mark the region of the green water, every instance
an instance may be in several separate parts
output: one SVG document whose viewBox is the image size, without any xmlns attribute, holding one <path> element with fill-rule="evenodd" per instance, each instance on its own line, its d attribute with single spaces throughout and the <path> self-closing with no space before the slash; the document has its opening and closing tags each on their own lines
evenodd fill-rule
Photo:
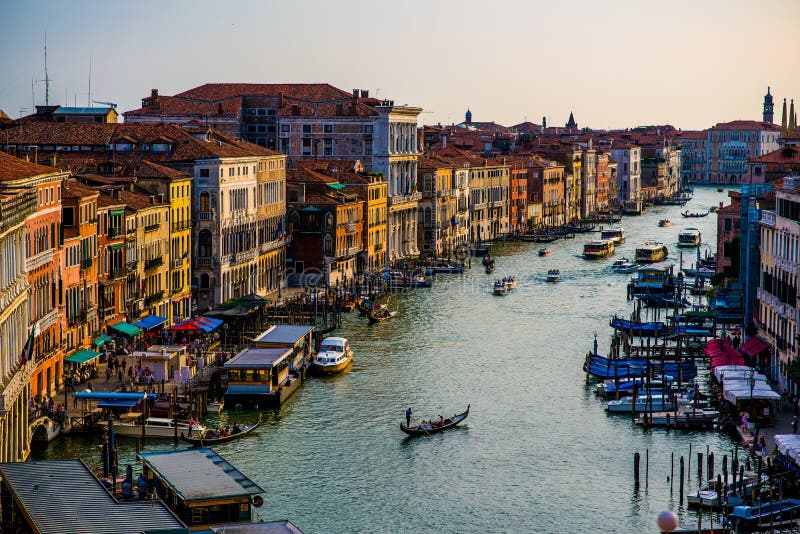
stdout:
<svg viewBox="0 0 800 534">
<path fill-rule="evenodd" d="M 579 257 L 584 243 L 598 234 L 550 243 L 551 256 L 537 257 L 538 244 L 512 243 L 496 246 L 497 270 L 490 278 L 478 264 L 463 275 L 438 275 L 434 288 L 396 297 L 390 303 L 401 311 L 394 319 L 376 326 L 351 313 L 338 334 L 348 338 L 355 351 L 355 364 L 347 375 L 308 381 L 279 412 L 270 412 L 256 435 L 220 446 L 217 451 L 265 489 L 265 505 L 259 511 L 265 519 L 289 518 L 307 533 L 369 532 L 654 532 L 657 513 L 674 507 L 686 521 L 695 519 L 678 505 L 677 483 L 670 494 L 670 453 L 675 453 L 676 477 L 679 456 L 709 448 L 720 458 L 731 451 L 732 440 L 712 432 L 646 431 L 632 425 L 629 417 L 608 416 L 585 382 L 581 364 L 597 330 L 601 353 L 607 352 L 611 314 L 630 314 L 633 305 L 625 301 L 625 288 L 630 275 L 611 273 L 612 259 L 588 262 Z M 727 195 L 703 187 L 686 207 L 668 206 L 650 208 L 645 216 L 623 218 L 627 239 L 613 258 L 632 257 L 635 246 L 650 237 L 667 242 L 672 259 L 678 259 L 677 235 L 685 226 L 699 227 L 704 241 L 715 247 L 716 216 L 683 220 L 680 210 L 696 211 L 716 205 Z M 419 417 L 448 416 L 463 410 L 469 402 L 471 414 L 462 428 L 428 438 L 407 438 L 397 429 L 406 407 L 411 406 Z M 62 438 L 35 452 L 34 459 L 79 456 L 95 467 L 101 467 L 96 441 L 76 436 Z M 650 459 L 648 484 L 637 491 L 633 488 L 632 454 L 648 450 Z M 491 281 L 507 273 L 517 275 L 520 287 L 503 298 L 491 295 Z M 562 282 L 548 285 L 544 276 L 549 268 L 561 269 Z M 122 442 L 122 463 L 134 461 L 133 442 Z M 173 449 L 171 442 L 147 443 L 146 451 Z M 224 416 L 247 422 L 256 416 L 252 413 L 235 413 Z M 671 218 L 673 227 L 658 228 L 660 218 Z M 684 260 L 687 265 L 694 260 L 690 249 Z"/>
</svg>

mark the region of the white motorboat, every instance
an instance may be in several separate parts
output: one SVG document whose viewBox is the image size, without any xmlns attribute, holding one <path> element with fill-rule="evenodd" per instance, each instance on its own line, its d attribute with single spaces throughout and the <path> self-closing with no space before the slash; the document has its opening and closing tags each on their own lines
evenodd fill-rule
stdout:
<svg viewBox="0 0 800 534">
<path fill-rule="evenodd" d="M 547 276 L 547 281 L 550 282 L 557 282 L 559 281 L 561 277 L 560 272 L 558 269 L 552 269 L 548 271 Z"/>
<path fill-rule="evenodd" d="M 512 276 L 508 276 L 503 279 L 503 280 L 506 284 L 509 290 L 512 290 L 517 288 L 518 286 L 516 277 Z"/>
<path fill-rule="evenodd" d="M 612 265 L 612 271 L 619 273 L 630 273 L 635 271 L 639 268 L 639 264 L 624 257 L 623 258 L 615 261 Z"/>
<path fill-rule="evenodd" d="M 650 403 L 647 396 L 637 396 L 634 408 L 634 400 L 632 396 L 627 396 L 618 400 L 612 400 L 607 403 L 606 410 L 609 412 L 618 412 L 630 414 L 634 409 L 637 413 L 646 411 L 653 412 L 661 412 L 675 410 L 675 403 L 680 403 L 680 398 L 676 398 L 670 395 L 664 396 L 660 394 L 650 394 Z"/>
<path fill-rule="evenodd" d="M 509 288 L 507 283 L 503 280 L 498 280 L 494 282 L 493 289 L 493 293 L 500 296 L 508 294 Z"/>
<path fill-rule="evenodd" d="M 343 371 L 353 362 L 353 352 L 348 343 L 347 339 L 340 337 L 329 337 L 322 341 L 320 349 L 312 363 L 312 370 L 317 373 L 322 374 L 335 374 Z"/>
<path fill-rule="evenodd" d="M 721 493 L 724 502 L 733 488 L 732 481 L 724 488 L 718 492 L 717 484 L 716 480 L 709 480 L 697 491 L 687 495 L 687 505 L 690 507 L 710 507 L 715 508 L 720 505 L 719 498 Z M 749 471 L 744 471 L 744 495 L 749 494 L 760 486 L 769 484 L 769 478 L 766 474 L 762 474 L 760 482 L 757 473 Z M 737 491 L 741 486 L 741 482 L 737 479 Z"/>
<path fill-rule="evenodd" d="M 155 417 L 146 418 L 144 432 L 144 437 L 157 438 L 172 438 L 176 435 L 175 428 L 175 423 L 174 419 Z M 143 436 L 142 429 L 142 423 L 134 421 L 126 421 L 114 425 L 114 431 L 116 435 L 124 436 L 139 437 Z M 206 427 L 198 423 L 194 423 L 191 428 L 191 433 L 188 422 L 182 421 L 177 421 L 177 434 L 179 437 L 182 433 L 188 435 L 199 432 L 204 431 Z"/>
</svg>

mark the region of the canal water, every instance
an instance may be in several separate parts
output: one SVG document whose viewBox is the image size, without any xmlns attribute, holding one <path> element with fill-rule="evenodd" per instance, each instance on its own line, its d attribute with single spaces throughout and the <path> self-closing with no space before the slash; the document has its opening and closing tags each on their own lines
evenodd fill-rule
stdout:
<svg viewBox="0 0 800 534">
<path fill-rule="evenodd" d="M 629 316 L 634 306 L 625 299 L 628 275 L 611 273 L 612 259 L 632 258 L 636 245 L 651 237 L 667 243 L 671 259 L 678 260 L 677 234 L 687 226 L 700 228 L 703 240 L 715 248 L 716 216 L 684 220 L 679 212 L 705 210 L 727 198 L 714 188 L 696 188 L 694 199 L 686 206 L 651 207 L 645 216 L 623 218 L 627 239 L 611 260 L 587 261 L 579 257 L 584 243 L 598 234 L 586 234 L 546 245 L 553 253 L 545 259 L 537 256 L 538 243 L 511 243 L 495 245 L 497 272 L 487 277 L 478 261 L 464 275 L 439 275 L 433 288 L 393 297 L 389 304 L 400 311 L 394 319 L 375 326 L 353 313 L 345 319 L 341 333 L 355 350 L 355 365 L 346 376 L 309 380 L 279 412 L 269 412 L 257 435 L 219 446 L 218 452 L 265 489 L 265 505 L 259 511 L 265 519 L 289 518 L 308 534 L 340 532 L 654 532 L 657 513 L 673 507 L 685 521 L 695 521 L 693 514 L 678 506 L 678 485 L 670 492 L 670 454 L 675 453 L 675 477 L 680 455 L 687 457 L 693 444 L 691 488 L 696 488 L 696 452 L 715 451 L 718 461 L 734 447 L 731 438 L 712 432 L 645 430 L 632 425 L 628 416 L 608 416 L 586 381 L 581 365 L 597 331 L 600 354 L 608 352 L 610 317 L 615 313 Z M 461 428 L 427 438 L 408 439 L 398 429 L 405 409 L 411 405 L 417 418 L 448 417 L 471 404 L 470 416 Z M 33 459 L 79 456 L 96 468 L 102 467 L 97 442 L 76 436 L 62 438 L 35 452 Z M 492 296 L 491 281 L 506 273 L 518 276 L 520 288 L 504 297 Z M 642 454 L 642 485 L 634 490 L 632 462 L 635 451 Z M 121 441 L 121 465 L 134 461 L 133 443 Z M 553 267 L 561 270 L 562 282 L 546 283 L 545 272 Z M 253 420 L 255 413 L 226 414 L 227 422 Z M 172 443 L 150 443 L 146 451 L 174 449 Z M 686 249 L 684 264 L 694 263 L 694 249 Z M 668 217 L 674 226 L 660 229 L 656 222 Z M 649 477 L 645 485 L 645 451 L 649 453 Z"/>
</svg>

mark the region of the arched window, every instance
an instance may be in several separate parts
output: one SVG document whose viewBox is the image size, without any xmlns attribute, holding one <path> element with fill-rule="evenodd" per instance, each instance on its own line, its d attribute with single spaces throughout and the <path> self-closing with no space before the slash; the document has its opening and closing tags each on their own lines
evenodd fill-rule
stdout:
<svg viewBox="0 0 800 534">
<path fill-rule="evenodd" d="M 198 236 L 198 253 L 200 257 L 212 257 L 212 233 L 208 230 L 202 230 Z"/>
<path fill-rule="evenodd" d="M 324 239 L 324 255 L 331 256 L 333 255 L 333 240 L 330 234 L 326 234 L 325 238 Z"/>
<path fill-rule="evenodd" d="M 203 289 L 209 289 L 210 285 L 209 280 L 209 275 L 205 273 L 202 273 L 200 277 L 200 288 Z"/>
</svg>

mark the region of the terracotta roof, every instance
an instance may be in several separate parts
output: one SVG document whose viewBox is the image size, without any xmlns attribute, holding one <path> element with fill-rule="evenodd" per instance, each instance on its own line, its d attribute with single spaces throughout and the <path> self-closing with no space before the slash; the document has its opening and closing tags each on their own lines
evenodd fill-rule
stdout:
<svg viewBox="0 0 800 534">
<path fill-rule="evenodd" d="M 763 155 L 758 157 L 750 158 L 749 162 L 766 163 L 800 163 L 800 147 L 785 146 L 785 147 Z"/>
<path fill-rule="evenodd" d="M 37 176 L 61 172 L 58 169 L 26 161 L 0 151 L 0 181 L 12 181 Z"/>
<path fill-rule="evenodd" d="M 120 198 L 118 202 L 124 203 L 128 211 L 136 211 L 154 206 L 160 206 L 158 207 L 168 206 L 168 204 L 160 202 L 159 201 L 157 196 L 152 197 L 155 201 L 151 203 L 151 196 L 146 194 L 122 190 L 120 193 Z"/>
<path fill-rule="evenodd" d="M 305 204 L 308 205 L 318 204 L 329 205 L 338 205 L 343 203 L 341 200 L 333 197 L 316 192 L 308 192 L 307 190 L 305 197 Z"/>
<path fill-rule="evenodd" d="M 287 175 L 287 181 L 292 182 L 301 182 L 305 183 L 309 182 L 318 183 L 337 183 L 338 179 L 324 169 L 317 170 L 304 167 L 296 167 L 288 170 Z"/>
<path fill-rule="evenodd" d="M 730 213 L 739 214 L 741 211 L 741 207 L 737 205 L 730 204 L 716 210 L 718 214 L 721 213 Z"/>
<path fill-rule="evenodd" d="M 423 168 L 439 169 L 440 168 L 449 168 L 453 167 L 453 163 L 434 157 L 418 156 L 418 167 Z"/>
<path fill-rule="evenodd" d="M 99 191 L 95 188 L 78 182 L 71 178 L 70 180 L 66 181 L 62 190 L 62 199 L 81 199 L 99 194 Z"/>
<path fill-rule="evenodd" d="M 98 198 L 97 202 L 98 210 L 105 208 L 120 206 L 125 206 L 125 201 L 118 199 L 114 197 L 110 190 L 106 190 L 101 193 Z"/>
<path fill-rule="evenodd" d="M 718 130 L 755 130 L 776 131 L 780 131 L 780 126 L 767 122 L 747 120 L 738 120 L 724 123 L 718 123 L 711 129 Z"/>
<path fill-rule="evenodd" d="M 191 176 L 187 173 L 146 160 L 141 160 L 135 168 L 135 175 L 140 178 L 186 178 Z"/>
<path fill-rule="evenodd" d="M 707 130 L 701 130 L 699 131 L 683 131 L 676 133 L 674 137 L 678 139 L 699 139 L 706 140 L 708 135 Z"/>
</svg>

